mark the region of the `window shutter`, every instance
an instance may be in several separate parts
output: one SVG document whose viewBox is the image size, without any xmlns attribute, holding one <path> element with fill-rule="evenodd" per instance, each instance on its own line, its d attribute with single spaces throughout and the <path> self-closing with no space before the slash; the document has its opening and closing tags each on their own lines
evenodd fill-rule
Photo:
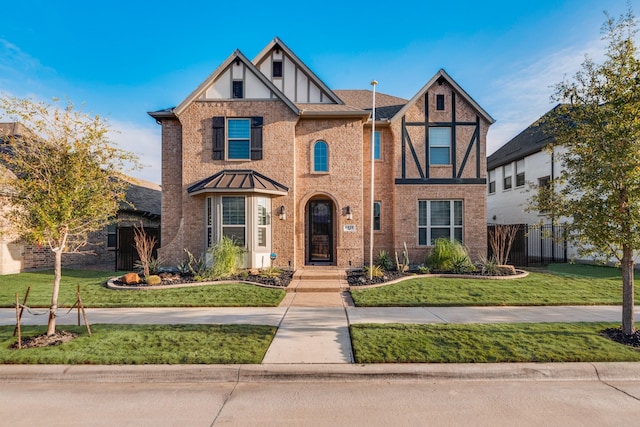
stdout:
<svg viewBox="0 0 640 427">
<path fill-rule="evenodd" d="M 225 154 L 225 117 L 222 116 L 212 117 L 213 127 L 213 160 L 224 160 Z"/>
<path fill-rule="evenodd" d="M 251 117 L 251 160 L 262 160 L 262 137 L 263 117 Z"/>
</svg>

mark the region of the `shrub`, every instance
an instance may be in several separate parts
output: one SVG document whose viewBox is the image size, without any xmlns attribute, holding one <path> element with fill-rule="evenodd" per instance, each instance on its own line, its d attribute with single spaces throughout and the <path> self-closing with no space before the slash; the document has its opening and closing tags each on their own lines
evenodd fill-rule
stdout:
<svg viewBox="0 0 640 427">
<path fill-rule="evenodd" d="M 162 280 L 158 275 L 151 275 L 147 277 L 146 278 L 146 283 L 151 286 L 157 285 L 161 284 Z"/>
<path fill-rule="evenodd" d="M 384 250 L 381 250 L 378 255 L 376 259 L 375 264 L 381 267 L 382 269 L 387 270 L 392 270 L 394 267 L 394 261 L 393 261 L 391 256 L 388 251 Z"/>
<path fill-rule="evenodd" d="M 370 267 L 365 265 L 364 269 L 364 273 L 368 278 L 371 271 L 371 277 L 383 277 L 384 273 L 382 267 L 378 265 L 374 265 Z"/>
<path fill-rule="evenodd" d="M 212 247 L 209 251 L 213 258 L 213 265 L 211 268 L 211 275 L 215 278 L 227 277 L 236 273 L 239 264 L 246 249 L 235 244 L 233 240 L 223 235 L 223 238 Z"/>
<path fill-rule="evenodd" d="M 478 265 L 483 275 L 487 275 L 496 276 L 501 275 L 500 268 L 499 270 L 499 265 L 495 257 L 487 258 L 481 255 Z"/>
<path fill-rule="evenodd" d="M 474 270 L 471 262 L 466 249 L 462 244 L 456 241 L 452 241 L 446 238 L 440 238 L 435 240 L 433 251 L 427 260 L 427 265 L 431 270 L 453 272 L 466 272 Z"/>
<path fill-rule="evenodd" d="M 278 277 L 281 275 L 282 271 L 281 269 L 272 266 L 264 269 L 260 270 L 259 275 L 260 277 L 271 278 Z"/>
</svg>

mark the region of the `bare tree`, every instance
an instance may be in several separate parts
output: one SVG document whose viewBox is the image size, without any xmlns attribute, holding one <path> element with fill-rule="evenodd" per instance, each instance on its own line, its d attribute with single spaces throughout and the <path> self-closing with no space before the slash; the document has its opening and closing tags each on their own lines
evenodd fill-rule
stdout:
<svg viewBox="0 0 640 427">
<path fill-rule="evenodd" d="M 496 261 L 498 265 L 504 265 L 507 263 L 513 243 L 515 239 L 520 226 L 516 224 L 505 225 L 501 224 L 495 224 L 489 230 L 489 243 Z"/>
<path fill-rule="evenodd" d="M 143 268 L 143 273 L 145 277 L 149 277 L 150 273 L 150 264 L 153 258 L 152 254 L 157 241 L 156 237 L 148 235 L 144 230 L 143 224 L 141 222 L 140 226 L 134 226 L 134 241 L 136 250 L 140 259 L 140 263 Z"/>
</svg>

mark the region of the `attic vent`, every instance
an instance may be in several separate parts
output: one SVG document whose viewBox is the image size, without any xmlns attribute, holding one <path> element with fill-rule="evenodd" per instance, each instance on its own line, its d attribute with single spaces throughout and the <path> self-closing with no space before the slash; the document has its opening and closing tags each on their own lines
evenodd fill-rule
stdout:
<svg viewBox="0 0 640 427">
<path fill-rule="evenodd" d="M 272 77 L 276 77 L 280 78 L 283 76 L 283 72 L 282 61 L 278 60 L 274 61 L 273 60 L 272 69 Z"/>
</svg>

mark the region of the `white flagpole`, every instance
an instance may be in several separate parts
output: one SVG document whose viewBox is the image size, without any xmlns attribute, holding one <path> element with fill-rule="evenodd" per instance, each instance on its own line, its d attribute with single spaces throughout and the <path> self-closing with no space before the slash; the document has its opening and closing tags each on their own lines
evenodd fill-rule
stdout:
<svg viewBox="0 0 640 427">
<path fill-rule="evenodd" d="M 371 84 L 373 88 L 372 93 L 372 110 L 371 145 L 371 154 L 370 158 L 371 164 L 371 175 L 370 186 L 371 190 L 370 197 L 370 226 L 369 259 L 369 279 L 373 279 L 373 262 L 374 230 L 374 183 L 375 145 L 375 131 L 376 109 L 376 105 L 375 98 L 377 81 L 373 80 Z"/>
</svg>

